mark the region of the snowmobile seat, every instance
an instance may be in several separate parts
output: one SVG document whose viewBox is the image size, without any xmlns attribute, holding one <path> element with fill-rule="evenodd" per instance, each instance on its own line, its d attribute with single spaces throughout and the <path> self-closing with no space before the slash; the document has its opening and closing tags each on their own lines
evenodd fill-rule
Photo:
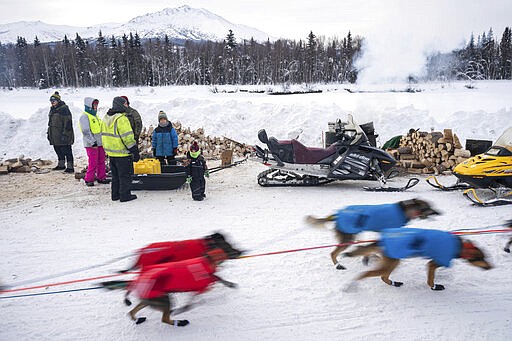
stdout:
<svg viewBox="0 0 512 341">
<path fill-rule="evenodd" d="M 291 163 L 295 163 L 294 158 L 293 146 L 291 141 L 287 140 L 282 140 L 278 141 L 275 137 L 268 137 L 268 145 L 271 152 L 279 158 L 282 162 Z"/>
<path fill-rule="evenodd" d="M 312 148 L 304 146 L 303 144 L 296 140 L 290 140 L 293 147 L 295 158 L 296 164 L 314 164 L 318 163 L 323 160 L 336 153 L 337 149 L 336 145 L 334 144 L 325 149 L 321 148 Z"/>
</svg>

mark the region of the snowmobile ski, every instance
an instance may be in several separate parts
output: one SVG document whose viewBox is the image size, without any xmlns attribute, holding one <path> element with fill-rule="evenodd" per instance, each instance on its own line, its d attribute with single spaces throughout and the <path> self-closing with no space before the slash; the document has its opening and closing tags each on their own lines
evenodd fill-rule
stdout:
<svg viewBox="0 0 512 341">
<path fill-rule="evenodd" d="M 378 192 L 402 192 L 407 190 L 413 187 L 418 184 L 420 180 L 417 178 L 411 178 L 407 183 L 405 186 L 399 187 L 383 187 L 385 186 L 377 187 L 363 187 L 363 189 L 367 191 Z"/>
<path fill-rule="evenodd" d="M 469 184 L 462 182 L 458 179 L 456 183 L 454 185 L 446 186 L 442 185 L 438 180 L 436 176 L 431 176 L 427 177 L 426 182 L 433 187 L 441 190 L 444 191 L 465 190 L 471 188 Z"/>
<path fill-rule="evenodd" d="M 487 189 L 478 189 L 470 188 L 463 192 L 464 197 L 471 201 L 476 205 L 481 206 L 500 206 L 512 204 L 512 192 L 509 188 Z"/>
</svg>

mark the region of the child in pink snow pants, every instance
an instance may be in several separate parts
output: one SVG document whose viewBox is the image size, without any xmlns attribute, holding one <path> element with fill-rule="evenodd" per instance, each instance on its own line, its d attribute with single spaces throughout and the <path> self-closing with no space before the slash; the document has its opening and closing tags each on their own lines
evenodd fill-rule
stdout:
<svg viewBox="0 0 512 341">
<path fill-rule="evenodd" d="M 86 186 L 94 186 L 94 181 L 96 180 L 100 183 L 109 183 L 106 179 L 105 158 L 105 153 L 102 146 L 101 133 L 101 121 L 99 117 L 97 117 L 97 109 L 99 101 L 90 97 L 86 97 L 84 100 L 85 110 L 80 118 L 80 126 L 83 136 L 83 143 L 87 153 L 88 159 L 88 165 L 86 174 L 84 179 Z"/>
</svg>

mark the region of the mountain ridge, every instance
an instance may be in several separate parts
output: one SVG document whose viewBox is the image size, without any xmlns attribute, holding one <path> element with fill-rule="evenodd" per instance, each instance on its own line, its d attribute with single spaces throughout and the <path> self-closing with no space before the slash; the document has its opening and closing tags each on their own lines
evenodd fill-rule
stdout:
<svg viewBox="0 0 512 341">
<path fill-rule="evenodd" d="M 137 33 L 142 39 L 149 38 L 163 38 L 166 34 L 170 39 L 189 40 L 209 40 L 218 41 L 224 39 L 230 29 L 234 32 L 236 38 L 240 40 L 253 38 L 258 41 L 274 40 L 271 36 L 259 29 L 240 24 L 235 24 L 222 17 L 203 8 L 194 8 L 186 5 L 176 8 L 165 8 L 160 11 L 137 16 L 123 23 L 104 23 L 87 27 L 48 24 L 40 20 L 34 21 L 21 21 L 4 24 L 0 24 L 0 43 L 15 43 L 19 35 L 30 42 L 37 36 L 40 42 L 50 42 L 61 41 L 66 34 L 72 40 L 78 34 L 84 39 L 93 39 L 97 37 L 100 30 L 105 37 L 113 36 L 117 38 L 129 33 Z"/>
</svg>

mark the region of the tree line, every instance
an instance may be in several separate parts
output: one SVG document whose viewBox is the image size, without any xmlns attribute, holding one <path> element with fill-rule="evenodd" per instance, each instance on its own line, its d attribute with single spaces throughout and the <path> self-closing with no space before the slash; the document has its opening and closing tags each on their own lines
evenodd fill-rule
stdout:
<svg viewBox="0 0 512 341">
<path fill-rule="evenodd" d="M 476 37 L 472 33 L 469 40 L 465 47 L 444 54 L 436 53 L 428 57 L 427 64 L 427 79 L 436 80 L 463 79 L 471 81 L 478 80 L 497 80 L 501 79 L 508 80 L 512 79 L 512 32 L 510 27 L 506 27 L 502 35 L 500 40 L 495 38 L 492 28 Z"/>
<path fill-rule="evenodd" d="M 306 39 L 297 41 L 281 39 L 276 41 L 257 42 L 253 39 L 237 42 L 234 33 L 230 30 L 224 41 L 185 41 L 181 43 L 173 42 L 169 37 L 141 40 L 137 33 L 107 38 L 100 31 L 96 39 L 84 40 L 77 34 L 73 40 L 65 36 L 62 41 L 53 43 L 41 43 L 36 36 L 32 43 L 28 43 L 24 37 L 18 37 L 16 44 L 0 44 L 0 86 L 5 87 L 106 87 L 184 85 L 261 84 L 284 84 L 323 82 L 354 82 L 358 76 L 353 64 L 361 50 L 361 38 L 352 36 L 350 32 L 343 39 L 318 37 L 311 32 Z"/>
<path fill-rule="evenodd" d="M 352 37 L 351 31 L 343 39 L 318 37 L 312 32 L 303 40 L 282 39 L 275 41 L 257 42 L 253 39 L 237 42 L 234 33 L 230 30 L 223 41 L 194 41 L 174 42 L 169 37 L 141 40 L 137 33 L 107 38 L 100 32 L 95 39 L 84 40 L 77 33 L 73 40 L 65 36 L 61 42 L 41 43 L 36 36 L 32 43 L 27 43 L 25 38 L 19 36 L 15 44 L 0 44 L 0 87 L 106 87 L 184 85 L 262 84 L 339 83 L 356 81 L 358 73 L 354 63 L 362 52 L 363 37 Z M 472 34 L 465 47 L 446 53 L 434 53 L 428 56 L 426 62 L 426 74 L 422 76 L 411 75 L 410 79 L 436 80 L 455 80 L 512 79 L 512 33 L 510 27 L 506 27 L 500 40 L 495 37 L 492 29 L 476 37 Z"/>
</svg>

